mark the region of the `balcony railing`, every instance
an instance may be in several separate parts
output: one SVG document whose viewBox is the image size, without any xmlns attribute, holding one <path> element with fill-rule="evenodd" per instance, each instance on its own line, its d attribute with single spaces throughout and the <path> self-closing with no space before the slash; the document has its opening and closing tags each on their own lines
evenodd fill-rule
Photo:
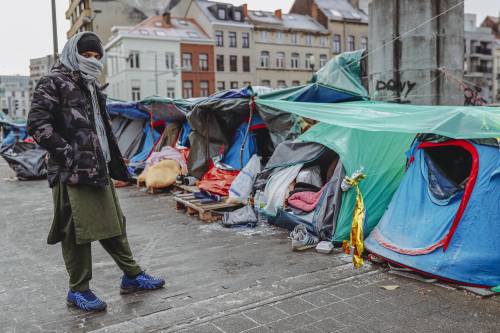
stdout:
<svg viewBox="0 0 500 333">
<path fill-rule="evenodd" d="M 493 71 L 492 67 L 482 66 L 473 66 L 471 72 L 487 73 L 489 74 L 493 72 Z"/>
<path fill-rule="evenodd" d="M 488 48 L 479 46 L 477 47 L 475 47 L 475 52 L 473 53 L 486 55 L 490 55 L 492 54 L 492 50 Z"/>
</svg>

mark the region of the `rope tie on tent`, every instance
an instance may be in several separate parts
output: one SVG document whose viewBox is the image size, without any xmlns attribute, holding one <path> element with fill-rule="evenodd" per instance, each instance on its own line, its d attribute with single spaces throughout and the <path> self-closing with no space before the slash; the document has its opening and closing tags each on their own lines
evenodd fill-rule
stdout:
<svg viewBox="0 0 500 333">
<path fill-rule="evenodd" d="M 346 192 L 347 191 L 354 187 L 356 191 L 356 196 L 350 236 L 350 241 L 344 240 L 342 245 L 344 253 L 348 254 L 352 254 L 355 268 L 360 268 L 363 264 L 362 254 L 364 250 L 363 233 L 363 225 L 366 213 L 363 196 L 359 188 L 359 183 L 367 177 L 361 170 L 356 172 L 350 177 L 346 176 L 343 180 L 341 186 L 342 191 Z"/>
</svg>

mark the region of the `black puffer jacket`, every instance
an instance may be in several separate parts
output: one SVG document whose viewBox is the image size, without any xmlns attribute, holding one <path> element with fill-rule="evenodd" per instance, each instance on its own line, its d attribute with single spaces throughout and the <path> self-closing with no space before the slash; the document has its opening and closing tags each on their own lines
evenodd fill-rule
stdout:
<svg viewBox="0 0 500 333">
<path fill-rule="evenodd" d="M 99 142 L 95 127 L 90 93 L 80 76 L 79 72 L 72 72 L 59 62 L 50 73 L 39 81 L 34 92 L 31 107 L 28 118 L 28 133 L 33 136 L 37 143 L 48 151 L 48 180 L 51 187 L 59 181 L 73 185 L 83 184 L 102 187 L 108 184 L 108 169 Z M 106 109 L 106 96 L 98 90 L 97 94 L 106 131 L 111 156 L 111 160 L 108 165 L 111 178 L 118 180 L 130 181 L 130 177 L 112 131 L 110 119 Z"/>
</svg>

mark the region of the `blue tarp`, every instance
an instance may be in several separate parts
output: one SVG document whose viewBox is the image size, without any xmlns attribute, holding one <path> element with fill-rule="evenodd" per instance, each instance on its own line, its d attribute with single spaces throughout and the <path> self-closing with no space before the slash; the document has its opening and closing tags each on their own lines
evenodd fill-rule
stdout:
<svg viewBox="0 0 500 333">
<path fill-rule="evenodd" d="M 245 142 L 244 147 L 243 145 L 245 136 L 247 130 L 248 124 L 244 122 L 236 131 L 234 139 L 232 145 L 228 151 L 223 158 L 222 162 L 232 167 L 237 170 L 241 170 L 248 162 L 253 155 L 257 153 L 257 147 L 255 135 L 254 133 L 250 131 Z M 242 147 L 243 146 L 243 153 L 241 155 Z M 258 121 L 256 119 L 256 124 Z M 243 165 L 240 163 L 243 162 Z"/>
<path fill-rule="evenodd" d="M 142 150 L 137 154 L 131 158 L 130 162 L 133 163 L 139 163 L 145 161 L 153 148 L 155 142 L 160 138 L 161 134 L 156 131 L 154 131 L 154 139 L 151 133 L 152 129 L 149 123 L 145 126 L 144 131 L 144 136 L 145 134 Z"/>
<path fill-rule="evenodd" d="M 179 137 L 178 144 L 181 146 L 186 147 L 190 147 L 189 134 L 190 134 L 192 130 L 191 127 L 187 121 L 186 121 L 182 124 L 182 128 L 181 133 Z"/>
<path fill-rule="evenodd" d="M 149 119 L 150 117 L 148 113 L 144 111 L 139 109 L 138 103 L 134 102 L 108 102 L 106 106 L 109 114 L 115 116 L 119 116 L 124 117 L 130 119 Z"/>
<path fill-rule="evenodd" d="M 224 99 L 245 98 L 250 98 L 253 94 L 254 96 L 253 90 L 249 87 L 244 87 L 246 88 L 238 89 L 232 89 L 219 92 L 213 94 L 206 99 Z"/>
<path fill-rule="evenodd" d="M 414 161 L 410 165 L 388 208 L 377 226 L 366 240 L 365 245 L 367 250 L 389 260 L 431 275 L 467 284 L 483 286 L 500 286 L 500 252 L 497 245 L 500 238 L 500 151 L 495 147 L 473 144 L 478 154 L 478 170 L 476 182 L 467 205 L 455 231 L 452 236 L 445 251 L 441 242 L 450 231 L 465 191 L 450 191 L 450 182 L 439 178 L 443 177 L 428 160 L 423 149 L 414 149 L 420 142 L 416 142 L 413 148 Z M 436 194 L 436 189 L 445 189 L 442 196 Z M 447 191 L 449 198 L 444 199 Z"/>
</svg>

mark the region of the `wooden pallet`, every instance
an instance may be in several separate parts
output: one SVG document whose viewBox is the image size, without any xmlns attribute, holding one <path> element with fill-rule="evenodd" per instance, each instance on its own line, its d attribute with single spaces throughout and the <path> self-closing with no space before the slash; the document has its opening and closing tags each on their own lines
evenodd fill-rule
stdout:
<svg viewBox="0 0 500 333">
<path fill-rule="evenodd" d="M 241 204 L 227 203 L 225 198 L 222 202 L 218 202 L 203 204 L 199 201 L 201 200 L 195 198 L 194 193 L 185 193 L 183 194 L 179 194 L 173 197 L 173 198 L 176 203 L 176 207 L 178 211 L 186 211 L 187 214 L 192 216 L 197 215 L 201 221 L 207 223 L 211 223 L 221 219 L 222 215 L 218 214 L 214 214 L 216 210 L 221 210 L 238 207 Z"/>
</svg>

